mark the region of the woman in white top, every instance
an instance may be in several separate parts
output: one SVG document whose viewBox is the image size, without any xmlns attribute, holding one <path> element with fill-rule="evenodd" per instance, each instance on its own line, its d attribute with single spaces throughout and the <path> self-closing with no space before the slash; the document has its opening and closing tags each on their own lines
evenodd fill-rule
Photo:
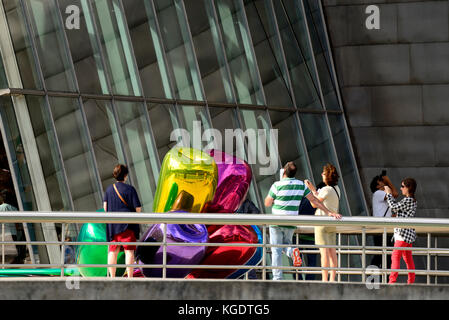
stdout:
<svg viewBox="0 0 449 320">
<path fill-rule="evenodd" d="M 317 192 L 316 188 L 314 186 L 310 181 L 306 180 L 305 181 L 306 186 L 312 191 L 313 195 L 319 199 L 331 212 L 338 212 L 339 206 L 340 190 L 337 185 L 339 176 L 335 167 L 328 163 L 323 169 L 322 175 L 323 181 L 326 185 Z M 328 227 L 320 226 L 315 228 L 315 244 L 320 245 L 336 245 L 336 227 Z M 336 248 L 320 248 L 321 262 L 321 267 L 326 268 L 330 267 L 335 269 L 337 266 L 337 259 Z M 322 270 L 322 281 L 327 282 L 328 280 L 328 270 Z M 336 274 L 336 270 L 332 270 L 330 274 L 330 280 L 331 282 L 335 281 Z M 314 215 L 327 216 L 322 210 L 317 209 Z"/>
</svg>

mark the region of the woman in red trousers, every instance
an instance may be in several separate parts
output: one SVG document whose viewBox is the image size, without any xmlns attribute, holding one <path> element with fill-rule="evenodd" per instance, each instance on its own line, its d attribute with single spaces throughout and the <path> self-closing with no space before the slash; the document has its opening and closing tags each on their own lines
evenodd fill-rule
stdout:
<svg viewBox="0 0 449 320">
<path fill-rule="evenodd" d="M 389 206 L 392 210 L 394 216 L 406 218 L 415 216 L 417 205 L 415 197 L 416 188 L 417 184 L 415 180 L 411 178 L 406 178 L 401 183 L 401 189 L 402 193 L 405 197 L 399 202 L 396 202 L 392 194 L 392 190 L 386 185 L 385 190 L 387 194 L 387 201 Z M 398 228 L 394 228 L 394 236 L 395 242 L 394 247 L 412 248 L 412 243 L 416 240 L 416 233 L 414 229 Z M 415 270 L 415 267 L 411 250 L 399 250 L 397 249 L 392 251 L 392 260 L 391 269 L 399 269 L 401 257 L 404 258 L 408 270 Z M 391 272 L 389 279 L 389 283 L 391 284 L 396 282 L 398 276 L 398 272 Z M 408 276 L 407 284 L 411 284 L 415 282 L 415 273 L 409 271 Z"/>
</svg>

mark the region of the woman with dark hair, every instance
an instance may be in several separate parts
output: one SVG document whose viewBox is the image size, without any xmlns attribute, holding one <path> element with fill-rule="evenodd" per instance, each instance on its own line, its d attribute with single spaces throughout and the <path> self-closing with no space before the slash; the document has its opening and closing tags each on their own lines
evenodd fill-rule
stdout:
<svg viewBox="0 0 449 320">
<path fill-rule="evenodd" d="M 387 194 L 387 202 L 392 211 L 394 216 L 406 218 L 415 216 L 417 207 L 417 202 L 415 196 L 417 184 L 413 178 L 406 178 L 401 183 L 401 191 L 403 196 L 405 196 L 400 202 L 396 202 L 393 197 L 391 188 L 385 185 L 385 191 Z M 394 236 L 395 242 L 394 247 L 412 248 L 412 243 L 416 240 L 416 233 L 414 229 L 406 228 L 394 228 Z M 408 270 L 414 270 L 415 268 L 411 250 L 401 250 L 395 249 L 392 253 L 392 260 L 391 269 L 399 269 L 401 257 L 404 259 Z M 391 284 L 396 282 L 398 276 L 398 272 L 393 272 L 390 274 L 389 283 Z M 407 284 L 411 284 L 415 282 L 415 273 L 409 271 L 408 276 Z"/>
<path fill-rule="evenodd" d="M 330 211 L 337 212 L 339 208 L 339 200 L 341 193 L 338 184 L 339 176 L 335 167 L 330 164 L 323 167 L 322 178 L 325 185 L 318 193 L 315 187 L 310 181 L 305 180 L 306 185 L 312 192 L 314 196 L 318 198 Z M 329 227 L 319 226 L 315 228 L 315 244 L 320 245 L 336 245 L 336 227 Z M 336 250 L 336 248 L 320 248 L 321 262 L 321 268 L 336 268 L 338 264 Z M 327 282 L 328 280 L 328 270 L 322 270 L 322 281 Z M 336 277 L 336 270 L 332 270 L 329 281 L 334 282 Z M 324 216 L 327 214 L 318 208 L 314 215 Z M 313 203 L 312 207 L 316 207 Z"/>
<path fill-rule="evenodd" d="M 107 188 L 104 197 L 104 210 L 107 212 L 141 212 L 141 205 L 135 188 L 125 183 L 128 177 L 128 169 L 124 164 L 119 164 L 114 168 L 113 175 L 117 182 Z M 108 242 L 135 242 L 139 236 L 140 228 L 138 224 L 107 224 L 106 232 Z M 121 245 L 110 245 L 108 252 L 108 264 L 116 264 Z M 128 266 L 134 263 L 134 257 L 135 245 L 123 245 L 125 253 L 125 261 Z M 116 267 L 108 267 L 108 276 L 115 277 Z M 128 277 L 133 277 L 133 267 L 127 267 L 127 273 Z"/>
</svg>

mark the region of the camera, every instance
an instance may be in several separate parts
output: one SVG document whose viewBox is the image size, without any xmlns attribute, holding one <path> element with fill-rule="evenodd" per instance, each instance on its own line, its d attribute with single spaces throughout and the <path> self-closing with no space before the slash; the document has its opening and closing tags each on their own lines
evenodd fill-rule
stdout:
<svg viewBox="0 0 449 320">
<path fill-rule="evenodd" d="M 382 170 L 381 174 L 380 175 L 381 178 L 387 175 L 387 171 L 386 170 Z"/>
</svg>

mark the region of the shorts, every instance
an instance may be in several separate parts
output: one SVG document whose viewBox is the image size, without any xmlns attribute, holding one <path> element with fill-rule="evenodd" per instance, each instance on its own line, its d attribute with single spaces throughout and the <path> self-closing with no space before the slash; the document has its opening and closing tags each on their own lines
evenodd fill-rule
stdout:
<svg viewBox="0 0 449 320">
<path fill-rule="evenodd" d="M 315 227 L 315 244 L 318 245 L 336 245 L 336 228 L 334 227 L 325 227 L 321 226 L 319 227 Z"/>
<path fill-rule="evenodd" d="M 136 238 L 134 232 L 128 229 L 123 232 L 119 234 L 117 234 L 113 236 L 113 240 L 110 242 L 136 242 Z M 109 247 L 108 251 L 110 252 L 114 252 L 118 249 L 117 248 L 123 246 L 121 245 L 109 245 Z M 124 250 L 136 250 L 136 245 L 123 245 Z"/>
</svg>

